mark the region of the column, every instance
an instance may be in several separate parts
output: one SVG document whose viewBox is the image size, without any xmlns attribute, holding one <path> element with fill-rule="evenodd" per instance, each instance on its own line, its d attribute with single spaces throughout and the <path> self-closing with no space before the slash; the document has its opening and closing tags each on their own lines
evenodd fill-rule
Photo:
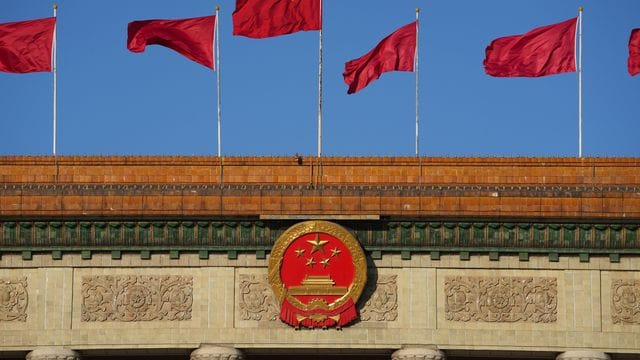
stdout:
<svg viewBox="0 0 640 360">
<path fill-rule="evenodd" d="M 557 356 L 555 360 L 610 360 L 610 356 L 602 352 L 592 351 L 567 351 Z"/>
<path fill-rule="evenodd" d="M 25 360 L 80 360 L 79 354 L 75 351 L 62 347 L 39 347 L 28 353 Z"/>
<path fill-rule="evenodd" d="M 417 347 L 404 347 L 394 352 L 391 357 L 392 360 L 445 360 L 446 358 L 443 352 L 439 350 L 431 348 Z"/>
<path fill-rule="evenodd" d="M 242 352 L 236 348 L 211 345 L 202 345 L 191 353 L 190 360 L 243 360 L 244 358 Z"/>
</svg>

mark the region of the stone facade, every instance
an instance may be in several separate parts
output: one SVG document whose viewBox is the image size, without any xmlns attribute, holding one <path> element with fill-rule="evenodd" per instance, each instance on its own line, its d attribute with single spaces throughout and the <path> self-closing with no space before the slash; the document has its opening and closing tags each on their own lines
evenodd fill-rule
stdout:
<svg viewBox="0 0 640 360">
<path fill-rule="evenodd" d="M 324 158 L 88 157 L 59 157 L 56 164 L 51 157 L 0 157 L 0 357 L 19 356 L 34 359 L 75 360 L 84 355 L 173 350 L 193 359 L 250 359 L 257 354 L 382 354 L 393 359 L 440 360 L 482 354 L 495 358 L 517 354 L 543 358 L 605 360 L 640 356 L 640 159 Z M 281 308 L 266 277 L 271 246 L 286 228 L 302 220 L 322 218 L 338 223 L 351 231 L 366 253 L 368 280 L 357 304 L 358 320 L 340 330 L 294 329 L 279 320 Z"/>
<path fill-rule="evenodd" d="M 497 351 L 514 351 L 535 348 L 541 351 L 562 351 L 567 348 L 597 348 L 604 352 L 619 353 L 639 353 L 638 323 L 616 321 L 621 316 L 615 309 L 622 304 L 633 310 L 633 303 L 620 299 L 628 290 L 618 289 L 640 281 L 640 262 L 634 260 L 616 265 L 595 260 L 588 264 L 562 259 L 565 269 L 545 257 L 532 257 L 525 263 L 507 258 L 501 259 L 501 270 L 487 257 L 473 257 L 468 261 L 460 261 L 458 256 L 446 255 L 435 261 L 424 255 L 415 255 L 410 261 L 391 254 L 374 261 L 376 275 L 370 281 L 358 307 L 361 320 L 341 331 L 303 330 L 297 331 L 276 319 L 279 309 L 265 281 L 267 260 L 255 259 L 255 255 L 243 254 L 236 260 L 214 256 L 207 260 L 198 260 L 197 254 L 184 254 L 178 260 L 159 255 L 143 260 L 136 256 L 126 254 L 119 260 L 98 256 L 89 261 L 93 267 L 76 268 L 81 258 L 66 254 L 54 267 L 41 266 L 23 273 L 19 266 L 31 266 L 30 262 L 11 255 L 2 256 L 0 265 L 10 264 L 18 268 L 0 270 L 3 279 L 16 279 L 20 272 L 28 279 L 26 321 L 0 321 L 3 349 L 27 350 L 35 343 L 44 346 L 70 346 L 74 349 L 138 347 L 197 348 L 202 344 L 230 344 L 240 349 L 288 347 L 295 343 L 297 347 L 398 348 L 405 344 L 437 344 L 440 349 L 457 349 L 486 345 Z M 456 285 L 475 289 L 463 296 L 478 296 L 488 309 L 498 308 L 503 310 L 478 314 L 475 320 L 465 322 L 450 316 L 452 304 L 447 301 Z M 173 312 L 178 305 L 190 311 L 190 317 Z M 119 314 L 113 306 L 105 304 L 120 304 L 130 309 Z M 88 303 L 104 310 L 87 312 Z M 611 271 L 611 266 L 625 267 L 625 272 Z M 505 306 L 512 306 L 512 312 L 505 311 Z M 131 307 L 146 311 L 131 312 Z M 526 263 L 526 269 L 514 266 Z M 464 300 L 459 304 L 475 303 Z"/>
</svg>

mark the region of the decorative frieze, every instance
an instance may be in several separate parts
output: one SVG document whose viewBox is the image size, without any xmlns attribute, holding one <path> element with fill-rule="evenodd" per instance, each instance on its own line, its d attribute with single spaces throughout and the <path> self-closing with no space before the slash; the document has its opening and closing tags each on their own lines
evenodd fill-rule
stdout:
<svg viewBox="0 0 640 360">
<path fill-rule="evenodd" d="M 278 319 L 279 309 L 276 299 L 270 286 L 267 279 L 267 275 L 240 275 L 239 294 L 239 298 L 240 320 L 268 321 L 274 321 Z"/>
<path fill-rule="evenodd" d="M 91 276 L 82 278 L 82 298 L 81 317 L 82 321 L 120 321 L 127 322 L 160 320 L 177 321 L 190 320 L 192 315 L 193 293 L 193 278 L 189 276 L 140 276 L 136 275 L 120 276 L 107 276 Z"/>
<path fill-rule="evenodd" d="M 640 280 L 617 279 L 612 281 L 612 313 L 613 323 L 627 325 L 631 324 L 640 325 Z"/>
<path fill-rule="evenodd" d="M 454 321 L 511 322 L 548 323 L 557 322 L 557 279 L 546 277 L 469 277 L 458 276 L 445 278 L 445 316 L 447 320 Z"/>
<path fill-rule="evenodd" d="M 28 304 L 27 281 L 27 277 L 21 277 L 19 278 L 0 278 L 0 321 L 18 321 L 25 322 L 27 318 L 27 314 L 26 312 Z"/>
<path fill-rule="evenodd" d="M 368 285 L 364 294 L 372 294 L 360 310 L 360 319 L 363 321 L 395 321 L 398 316 L 398 304 L 397 281 L 397 275 L 379 275 L 375 284 Z"/>
<path fill-rule="evenodd" d="M 182 249 L 207 247 L 213 249 L 268 250 L 291 222 L 277 220 L 261 221 L 162 221 L 0 221 L 1 251 L 44 249 L 51 247 L 81 247 L 85 249 L 112 247 L 123 249 L 132 247 L 161 248 L 178 246 Z M 638 224 L 512 223 L 490 222 L 365 221 L 351 224 L 350 229 L 366 250 L 385 248 L 397 250 L 407 247 L 412 248 L 438 249 L 454 247 L 472 249 L 547 249 L 551 252 L 562 253 L 569 249 L 579 249 L 589 252 L 594 249 L 608 249 L 613 253 L 640 254 L 640 233 Z"/>
</svg>

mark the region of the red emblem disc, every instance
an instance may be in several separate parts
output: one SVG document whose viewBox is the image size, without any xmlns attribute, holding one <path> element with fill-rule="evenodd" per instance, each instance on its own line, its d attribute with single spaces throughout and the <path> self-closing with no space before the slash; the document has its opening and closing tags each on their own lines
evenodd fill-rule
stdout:
<svg viewBox="0 0 640 360">
<path fill-rule="evenodd" d="M 357 318 L 355 304 L 362 292 L 366 281 L 366 259 L 358 242 L 347 230 L 336 224 L 323 221 L 307 221 L 293 226 L 283 233 L 273 246 L 269 263 L 269 281 L 281 305 L 280 319 L 293 326 L 317 327 L 344 326 Z"/>
</svg>

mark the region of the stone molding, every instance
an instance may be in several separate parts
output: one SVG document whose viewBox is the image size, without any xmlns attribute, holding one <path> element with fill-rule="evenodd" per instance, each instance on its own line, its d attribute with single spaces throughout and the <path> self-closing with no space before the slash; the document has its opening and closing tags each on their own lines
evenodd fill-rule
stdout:
<svg viewBox="0 0 640 360">
<path fill-rule="evenodd" d="M 612 281 L 612 319 L 614 324 L 619 324 L 628 325 L 633 324 L 640 325 L 640 280 L 622 279 L 616 279 Z"/>
<path fill-rule="evenodd" d="M 610 360 L 610 356 L 604 353 L 595 351 L 567 351 L 557 356 L 555 360 Z"/>
<path fill-rule="evenodd" d="M 552 323 L 557 321 L 557 304 L 558 300 L 557 279 L 546 277 L 480 277 L 446 276 L 445 281 L 445 316 L 448 321 L 462 321 L 501 322 Z"/>
<path fill-rule="evenodd" d="M 239 289 L 239 302 L 240 320 L 268 321 L 274 321 L 278 320 L 279 310 L 278 304 L 271 288 L 267 280 L 267 275 L 251 275 L 241 274 L 239 280 L 240 280 Z"/>
<path fill-rule="evenodd" d="M 445 360 L 446 358 L 445 354 L 441 351 L 436 349 L 425 348 L 415 347 L 408 347 L 397 350 L 393 353 L 391 357 L 392 360 Z"/>
<path fill-rule="evenodd" d="M 21 277 L 17 278 L 0 278 L 0 321 L 16 321 L 25 322 L 27 318 L 28 294 L 27 287 L 28 285 L 26 277 Z"/>
<path fill-rule="evenodd" d="M 379 275 L 375 284 L 370 284 L 365 291 L 372 294 L 360 310 L 360 319 L 363 321 L 396 321 L 398 316 L 398 308 L 397 275 Z"/>
<path fill-rule="evenodd" d="M 159 320 L 178 321 L 190 320 L 192 315 L 193 293 L 193 278 L 189 276 L 142 276 L 134 275 L 116 276 L 107 275 L 82 277 L 82 298 L 81 321 L 115 321 L 130 322 Z"/>
<path fill-rule="evenodd" d="M 80 360 L 79 354 L 75 351 L 66 348 L 60 347 L 40 347 L 42 348 L 37 348 L 30 352 L 26 356 L 26 360 Z"/>
<path fill-rule="evenodd" d="M 201 346 L 201 347 L 193 351 L 190 356 L 190 360 L 243 360 L 244 357 L 241 351 L 235 348 L 230 347 L 212 346 Z"/>
</svg>

